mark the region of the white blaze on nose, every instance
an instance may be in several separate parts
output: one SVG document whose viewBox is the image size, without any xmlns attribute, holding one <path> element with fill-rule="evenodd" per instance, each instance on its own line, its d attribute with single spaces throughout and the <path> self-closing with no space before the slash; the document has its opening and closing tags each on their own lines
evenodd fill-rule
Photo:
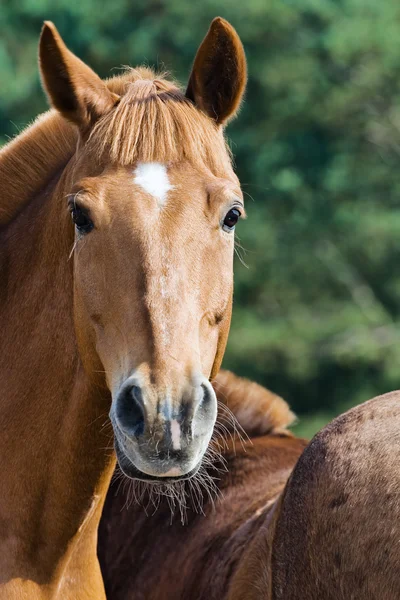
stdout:
<svg viewBox="0 0 400 600">
<path fill-rule="evenodd" d="M 174 450 L 180 450 L 181 448 L 181 430 L 180 425 L 176 419 L 172 419 L 170 424 L 171 430 L 172 445 Z"/>
<path fill-rule="evenodd" d="M 134 172 L 134 182 L 141 187 L 148 193 L 156 198 L 160 207 L 164 205 L 167 199 L 168 191 L 172 190 L 174 186 L 171 185 L 168 176 L 166 166 L 160 163 L 154 162 L 149 162 L 147 163 L 138 163 L 138 164 Z"/>
</svg>

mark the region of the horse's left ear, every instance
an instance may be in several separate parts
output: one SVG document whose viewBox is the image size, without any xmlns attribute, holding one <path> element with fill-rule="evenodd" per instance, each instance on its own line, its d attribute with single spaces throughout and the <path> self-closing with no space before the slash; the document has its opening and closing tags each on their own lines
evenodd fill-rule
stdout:
<svg viewBox="0 0 400 600">
<path fill-rule="evenodd" d="M 239 37 L 234 28 L 224 19 L 217 17 L 212 22 L 209 30 L 198 50 L 187 87 L 186 96 L 191 100 L 204 112 L 219 124 L 223 124 L 237 112 L 245 89 L 247 78 L 247 71 L 245 53 Z"/>
<path fill-rule="evenodd" d="M 82 133 L 87 133 L 98 118 L 113 107 L 119 98 L 116 94 L 112 93 L 94 71 L 73 54 L 66 46 L 53 23 L 45 22 L 42 31 L 39 46 L 39 58 L 42 81 L 51 103 L 64 117 L 78 125 Z"/>
</svg>

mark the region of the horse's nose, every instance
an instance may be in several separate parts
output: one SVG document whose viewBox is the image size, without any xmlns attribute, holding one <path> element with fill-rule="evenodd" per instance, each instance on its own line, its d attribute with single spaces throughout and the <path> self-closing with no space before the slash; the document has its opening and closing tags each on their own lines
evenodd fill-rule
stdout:
<svg viewBox="0 0 400 600">
<path fill-rule="evenodd" d="M 202 433 L 203 422 L 208 421 L 209 411 L 213 412 L 212 398 L 213 394 L 210 384 L 203 382 L 182 394 L 182 398 L 173 402 L 168 395 L 155 395 L 148 393 L 134 381 L 128 379 L 122 386 L 116 399 L 115 412 L 116 421 L 122 433 L 129 438 L 139 439 L 145 437 L 150 447 L 154 444 L 157 448 L 157 455 L 159 459 L 168 454 L 180 453 L 190 444 L 194 437 Z"/>
<path fill-rule="evenodd" d="M 167 393 L 155 390 L 154 386 L 142 387 L 138 384 L 136 378 L 130 376 L 121 387 L 112 404 L 110 415 L 114 427 L 115 435 L 114 441 L 120 468 L 130 477 L 148 480 L 149 478 L 182 477 L 194 472 L 199 466 L 211 438 L 217 410 L 217 401 L 211 385 L 204 377 L 197 378 L 193 384 L 182 388 L 182 392 L 172 397 Z"/>
</svg>

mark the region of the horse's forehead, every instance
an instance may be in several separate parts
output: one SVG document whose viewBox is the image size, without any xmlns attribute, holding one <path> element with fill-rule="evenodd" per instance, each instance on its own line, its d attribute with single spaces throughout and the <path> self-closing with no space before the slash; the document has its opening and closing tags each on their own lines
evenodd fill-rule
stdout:
<svg viewBox="0 0 400 600">
<path fill-rule="evenodd" d="M 183 219 L 186 212 L 198 209 L 203 213 L 206 205 L 217 206 L 221 203 L 228 203 L 231 199 L 243 198 L 238 181 L 233 171 L 224 177 L 217 177 L 207 170 L 201 170 L 186 162 L 178 163 L 155 161 L 139 161 L 134 165 L 127 167 L 110 166 L 105 168 L 101 175 L 81 178 L 75 187 L 88 193 L 94 204 L 93 208 L 103 206 L 103 210 L 116 212 L 120 209 L 125 213 L 130 210 L 135 211 L 140 210 L 142 217 L 154 215 L 154 209 L 158 208 L 157 212 L 171 207 L 176 222 L 176 208 Z M 209 204 L 210 199 L 216 201 Z"/>
<path fill-rule="evenodd" d="M 241 196 L 238 185 L 238 181 L 232 171 L 231 177 L 221 178 L 217 177 L 206 171 L 199 172 L 190 165 L 174 165 L 169 163 L 155 162 L 138 162 L 132 172 L 132 182 L 142 190 L 156 199 L 160 209 L 167 203 L 172 191 L 174 192 L 174 197 L 181 195 L 188 203 L 188 190 L 192 191 L 196 190 L 204 195 L 211 195 L 224 193 L 227 196 Z"/>
</svg>

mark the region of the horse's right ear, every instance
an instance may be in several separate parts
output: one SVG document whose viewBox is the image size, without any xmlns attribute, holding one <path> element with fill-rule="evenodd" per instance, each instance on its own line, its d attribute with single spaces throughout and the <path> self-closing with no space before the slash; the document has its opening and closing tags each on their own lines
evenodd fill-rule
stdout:
<svg viewBox="0 0 400 600">
<path fill-rule="evenodd" d="M 100 116 L 112 108 L 118 100 L 118 96 L 110 91 L 99 77 L 67 48 L 53 23 L 45 22 L 42 31 L 39 46 L 39 59 L 42 82 L 51 104 L 66 118 L 78 125 L 82 133 L 86 133 Z"/>
</svg>

